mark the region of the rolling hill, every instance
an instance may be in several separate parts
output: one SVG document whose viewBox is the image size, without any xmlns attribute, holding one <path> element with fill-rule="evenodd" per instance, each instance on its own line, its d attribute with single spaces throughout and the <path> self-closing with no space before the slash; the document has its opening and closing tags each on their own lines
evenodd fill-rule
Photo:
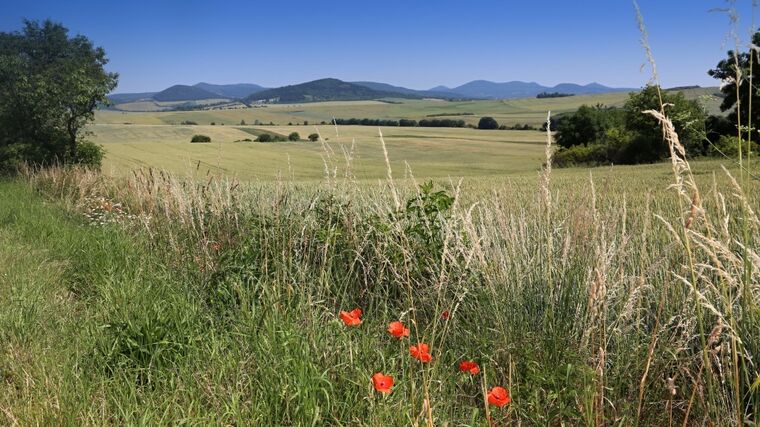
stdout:
<svg viewBox="0 0 760 427">
<path fill-rule="evenodd" d="M 268 89 L 256 84 L 245 83 L 220 85 L 201 82 L 193 86 L 218 95 L 220 96 L 217 97 L 233 99 L 242 99 L 253 94 Z"/>
<path fill-rule="evenodd" d="M 475 80 L 454 88 L 450 88 L 445 86 L 437 86 L 429 90 L 433 92 L 447 93 L 453 96 L 487 99 L 501 99 L 533 97 L 542 92 L 557 92 L 577 95 L 584 94 L 594 94 L 616 92 L 623 92 L 633 90 L 629 88 L 615 88 L 609 87 L 596 83 L 592 83 L 585 85 L 581 85 L 569 83 L 564 83 L 551 87 L 532 82 L 513 81 L 501 83 L 484 80 Z"/>
<path fill-rule="evenodd" d="M 430 98 L 453 99 L 468 98 L 470 97 L 463 97 L 450 92 L 427 90 L 416 90 L 384 83 L 364 81 L 351 82 L 351 83 L 362 86 L 368 87 L 368 88 L 380 91 L 393 92 Z"/>
<path fill-rule="evenodd" d="M 156 92 L 143 92 L 141 93 L 128 93 L 114 94 L 108 95 L 108 99 L 114 104 L 118 104 L 134 102 L 148 99 L 152 99 L 152 96 L 156 94 Z"/>
<path fill-rule="evenodd" d="M 380 82 L 363 81 L 345 82 L 331 77 L 304 83 L 269 89 L 256 84 L 247 83 L 231 84 L 214 84 L 202 82 L 194 85 L 175 85 L 159 92 L 125 93 L 108 95 L 111 102 L 118 109 L 119 104 L 146 102 L 170 103 L 175 102 L 191 102 L 209 100 L 242 100 L 247 103 L 265 101 L 281 103 L 331 101 L 371 100 L 385 98 L 404 98 L 413 99 L 432 98 L 452 100 L 497 99 L 531 98 L 542 92 L 557 92 L 577 95 L 611 93 L 629 91 L 634 89 L 609 87 L 596 83 L 584 85 L 564 83 L 551 87 L 532 82 L 513 81 L 501 83 L 484 80 L 475 80 L 453 88 L 437 86 L 429 90 L 417 90 Z"/>
<path fill-rule="evenodd" d="M 371 100 L 385 98 L 401 98 L 420 99 L 424 96 L 407 93 L 373 89 L 369 87 L 332 78 L 326 78 L 309 82 L 266 90 L 255 93 L 243 100 L 247 102 L 267 101 L 277 103 L 332 101 Z"/>
<path fill-rule="evenodd" d="M 195 101 L 200 100 L 220 98 L 220 95 L 195 86 L 179 85 L 175 85 L 153 95 L 152 99 L 156 101 L 163 102 L 186 101 Z"/>
</svg>

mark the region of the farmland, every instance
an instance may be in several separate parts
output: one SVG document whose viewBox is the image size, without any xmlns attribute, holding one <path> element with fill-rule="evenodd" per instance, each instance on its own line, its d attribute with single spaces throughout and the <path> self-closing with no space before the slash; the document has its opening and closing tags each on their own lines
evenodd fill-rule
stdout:
<svg viewBox="0 0 760 427">
<path fill-rule="evenodd" d="M 475 126 L 482 116 L 492 116 L 503 125 L 528 124 L 537 128 L 545 122 L 548 110 L 555 114 L 573 111 L 583 104 L 594 105 L 621 106 L 629 96 L 625 92 L 560 98 L 454 102 L 435 100 L 360 101 L 273 105 L 241 109 L 176 112 L 131 112 L 99 111 L 90 129 L 93 133 L 90 139 L 106 148 L 104 171 L 113 175 L 123 175 L 142 167 L 154 167 L 182 174 L 229 176 L 247 180 L 269 180 L 284 176 L 299 180 L 317 180 L 325 175 L 325 160 L 329 170 L 345 174 L 349 157 L 353 176 L 358 179 L 375 179 L 385 175 L 385 162 L 378 131 L 383 133 L 392 169 L 401 177 L 410 172 L 420 178 L 511 175 L 537 171 L 541 163 L 546 134 L 536 131 L 487 131 L 465 128 L 419 128 L 323 125 L 335 118 L 411 119 L 418 120 L 431 117 L 460 119 Z M 267 144 L 242 141 L 255 138 L 262 132 L 270 132 L 284 136 L 297 131 L 304 140 L 311 133 L 319 133 L 326 145 L 304 141 Z M 715 88 L 686 90 L 687 97 L 700 99 L 708 110 L 717 110 L 717 99 L 709 97 Z M 212 144 L 188 144 L 194 133 L 211 136 Z M 189 121 L 198 124 L 193 126 L 181 125 Z"/>
</svg>

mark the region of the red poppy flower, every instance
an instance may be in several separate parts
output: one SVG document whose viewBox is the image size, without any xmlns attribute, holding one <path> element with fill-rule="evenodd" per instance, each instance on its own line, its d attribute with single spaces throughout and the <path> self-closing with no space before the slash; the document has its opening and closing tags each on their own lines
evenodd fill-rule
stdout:
<svg viewBox="0 0 760 427">
<path fill-rule="evenodd" d="M 459 370 L 462 372 L 468 372 L 473 375 L 477 375 L 480 371 L 479 366 L 476 362 L 472 361 L 466 361 L 468 360 L 460 362 L 459 366 Z"/>
<path fill-rule="evenodd" d="M 361 317 L 362 313 L 362 309 L 356 308 L 350 312 L 342 311 L 339 312 L 340 317 L 347 326 L 359 326 L 362 322 Z"/>
<path fill-rule="evenodd" d="M 418 345 L 410 347 L 410 355 L 414 358 L 419 360 L 424 363 L 430 362 L 432 360 L 432 356 L 429 352 L 429 346 L 423 343 L 419 343 Z"/>
<path fill-rule="evenodd" d="M 390 393 L 393 385 L 394 381 L 392 376 L 388 376 L 378 372 L 373 375 L 372 380 L 374 387 L 378 392 L 385 393 Z"/>
<path fill-rule="evenodd" d="M 510 403 L 511 399 L 508 392 L 505 388 L 497 386 L 488 391 L 487 396 L 488 403 L 498 407 L 502 407 L 509 403 Z"/>
<path fill-rule="evenodd" d="M 406 337 L 410 336 L 410 330 L 404 326 L 403 322 L 395 321 L 390 323 L 387 329 L 388 333 L 397 338 Z"/>
<path fill-rule="evenodd" d="M 444 310 L 441 315 L 442 319 L 444 320 L 448 320 L 450 315 L 450 314 L 448 310 Z"/>
</svg>

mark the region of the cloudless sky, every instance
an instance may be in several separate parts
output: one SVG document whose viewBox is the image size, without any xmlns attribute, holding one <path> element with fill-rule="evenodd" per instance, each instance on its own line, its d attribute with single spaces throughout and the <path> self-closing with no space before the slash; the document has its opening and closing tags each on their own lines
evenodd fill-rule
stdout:
<svg viewBox="0 0 760 427">
<path fill-rule="evenodd" d="M 616 87 L 640 87 L 649 80 L 649 71 L 640 71 L 645 60 L 632 2 L 628 0 L 467 0 L 381 0 L 264 1 L 238 0 L 208 2 L 196 0 L 111 1 L 1 0 L 0 31 L 20 30 L 23 18 L 38 20 L 49 18 L 63 23 L 71 32 L 84 34 L 106 50 L 110 61 L 108 68 L 121 74 L 117 92 L 159 91 L 173 84 L 216 83 L 252 83 L 273 87 L 329 77 L 350 81 L 362 80 L 383 82 L 424 90 L 437 85 L 455 86 L 477 79 L 499 81 L 524 80 L 549 85 L 565 82 L 585 84 L 593 81 Z M 663 86 L 718 84 L 706 74 L 734 46 L 728 14 L 709 10 L 731 6 L 726 0 L 639 0 Z M 746 44 L 752 23 L 751 0 L 736 1 L 741 16 L 737 33 Z"/>
</svg>

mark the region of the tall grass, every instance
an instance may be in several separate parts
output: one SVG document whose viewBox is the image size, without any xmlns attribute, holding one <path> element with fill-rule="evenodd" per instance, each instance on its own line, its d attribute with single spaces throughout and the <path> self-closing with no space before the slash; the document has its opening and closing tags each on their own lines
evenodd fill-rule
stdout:
<svg viewBox="0 0 760 427">
<path fill-rule="evenodd" d="M 749 178 L 749 157 L 741 159 L 739 181 L 728 168 L 711 175 L 688 162 L 665 107 L 647 113 L 659 120 L 672 157 L 670 179 L 644 168 L 621 168 L 557 177 L 551 168 L 551 133 L 539 180 L 417 183 L 408 169 L 403 180 L 395 178 L 381 136 L 388 177 L 377 185 L 357 182 L 351 172 L 353 153 L 345 153 L 343 166 L 325 142 L 325 183 L 304 185 L 286 179 L 272 184 L 242 184 L 215 176 L 182 178 L 150 169 L 117 180 L 88 170 L 55 168 L 24 171 L 25 183 L 0 181 L 0 256 L 13 262 L 0 266 L 0 299 L 6 309 L 0 313 L 0 411 L 8 424 L 443 425 L 755 425 L 760 416 L 760 276 L 758 184 Z M 501 409 L 488 406 L 483 394 L 496 384 L 510 389 L 513 402 Z M 375 393 L 369 380 L 375 371 L 393 375 L 397 384 L 390 395 Z M 434 360 L 424 365 L 408 356 L 410 343 L 429 343 Z M 384 333 L 388 323 L 400 319 L 411 328 L 411 339 L 398 341 Z M 347 329 L 338 318 L 338 311 L 362 307 L 364 323 Z M 458 361 L 475 359 L 483 369 L 477 378 L 457 372 Z"/>
</svg>

